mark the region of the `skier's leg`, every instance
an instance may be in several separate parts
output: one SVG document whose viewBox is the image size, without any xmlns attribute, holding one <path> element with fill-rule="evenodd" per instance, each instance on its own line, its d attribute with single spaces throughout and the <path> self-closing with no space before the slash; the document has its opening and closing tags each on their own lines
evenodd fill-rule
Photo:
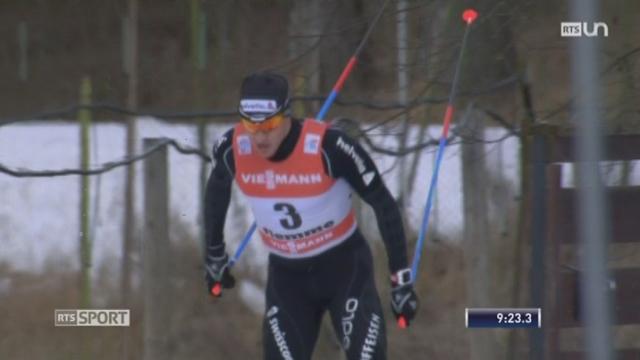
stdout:
<svg viewBox="0 0 640 360">
<path fill-rule="evenodd" d="M 263 327 L 263 337 L 264 359 L 268 360 L 285 359 L 306 360 L 310 359 L 317 338 L 322 315 L 322 308 L 317 307 L 310 301 L 306 300 L 304 289 L 306 282 L 304 273 L 293 272 L 270 265 L 266 294 L 266 306 Z"/>
<path fill-rule="evenodd" d="M 365 245 L 354 251 L 352 265 L 348 274 L 344 274 L 343 285 L 331 303 L 330 310 L 333 324 L 339 339 L 347 354 L 347 359 L 375 359 L 379 360 L 386 359 L 386 333 L 381 303 L 375 285 L 373 273 L 373 263 L 369 247 Z"/>
</svg>

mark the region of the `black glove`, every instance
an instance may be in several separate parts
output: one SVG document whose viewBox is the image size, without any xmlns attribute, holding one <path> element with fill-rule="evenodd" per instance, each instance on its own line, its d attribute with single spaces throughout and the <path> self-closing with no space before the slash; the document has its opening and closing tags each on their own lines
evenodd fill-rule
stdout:
<svg viewBox="0 0 640 360">
<path fill-rule="evenodd" d="M 207 285 L 207 293 L 217 297 L 221 295 L 222 288 L 233 288 L 235 284 L 235 278 L 230 273 L 228 256 L 225 252 L 222 256 L 216 257 L 212 255 L 207 255 L 205 262 L 205 277 Z"/>
<path fill-rule="evenodd" d="M 391 305 L 393 313 L 398 321 L 399 327 L 406 327 L 415 316 L 419 306 L 419 302 L 416 294 L 413 288 L 413 284 L 411 276 L 411 269 L 407 268 L 397 272 L 391 276 L 391 282 L 392 286 L 391 295 Z"/>
</svg>

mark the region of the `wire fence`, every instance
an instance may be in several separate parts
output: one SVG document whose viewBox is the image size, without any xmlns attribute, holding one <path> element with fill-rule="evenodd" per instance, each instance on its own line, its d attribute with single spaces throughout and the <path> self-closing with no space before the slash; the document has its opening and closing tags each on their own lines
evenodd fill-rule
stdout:
<svg viewBox="0 0 640 360">
<path fill-rule="evenodd" d="M 147 116 L 167 121 L 176 120 L 194 121 L 198 119 L 238 117 L 237 111 L 223 110 L 192 112 L 154 112 L 136 111 L 115 105 L 95 103 L 86 105 L 78 104 L 69 106 L 63 109 L 55 110 L 12 119 L 0 119 L 0 126 L 5 126 L 49 119 L 61 120 L 75 115 L 82 110 L 89 110 L 93 112 L 106 112 L 131 116 Z M 161 147 L 169 145 L 181 153 L 198 155 L 202 160 L 211 162 L 211 158 L 206 150 L 189 147 L 185 147 L 173 139 L 167 138 L 163 142 L 141 154 L 131 156 L 119 161 L 112 161 L 105 163 L 98 168 L 88 170 L 74 169 L 33 171 L 35 170 L 14 170 L 0 163 L 0 172 L 17 177 L 38 177 L 76 175 L 95 175 L 100 174 L 120 166 L 124 166 L 147 157 Z M 362 139 L 372 151 L 393 156 L 404 156 L 431 146 L 436 146 L 438 142 L 436 136 L 425 142 L 421 139 L 417 139 L 412 145 L 406 146 L 401 151 L 377 146 L 368 134 L 394 120 L 394 116 L 363 129 L 359 121 L 347 118 L 337 118 L 335 123 L 343 127 L 348 127 L 357 129 L 354 134 L 357 138 Z M 371 109 L 379 110 L 400 109 L 406 110 L 416 105 L 429 103 L 440 104 L 447 102 L 446 97 L 436 99 L 420 99 L 409 104 L 389 103 L 383 103 L 360 100 L 343 101 L 336 100 L 337 104 L 343 106 L 361 106 Z M 490 140 L 479 137 L 472 140 L 482 142 L 499 142 L 511 136 L 518 136 L 520 132 L 501 116 L 491 110 L 479 109 L 493 120 L 509 130 L 506 134 L 499 138 Z M 324 97 L 294 97 L 292 101 L 324 101 Z M 492 88 L 510 85 L 518 79 L 511 77 L 493 86 Z M 458 137 L 454 128 L 454 135 L 450 137 L 449 142 Z M 490 90 L 483 90 L 475 93 L 477 95 Z M 462 124 L 457 127 L 463 127 L 467 124 Z"/>
<path fill-rule="evenodd" d="M 199 218 L 199 205 L 202 199 L 198 172 L 202 162 L 211 163 L 210 149 L 215 139 L 222 134 L 232 123 L 212 123 L 207 126 L 205 138 L 206 149 L 200 149 L 196 125 L 182 122 L 177 123 L 150 117 L 138 117 L 136 123 L 140 137 L 157 137 L 163 140 L 152 148 L 143 150 L 139 139 L 136 146 L 137 152 L 131 156 L 125 156 L 125 125 L 121 122 L 102 121 L 93 124 L 91 167 L 85 170 L 78 168 L 79 137 L 78 126 L 72 122 L 49 122 L 45 120 L 36 120 L 0 127 L 0 173 L 10 176 L 1 178 L 3 193 L 23 194 L 18 198 L 9 194 L 0 218 L 10 225 L 6 229 L 26 228 L 25 221 L 16 214 L 29 214 L 38 219 L 57 219 L 56 223 L 65 225 L 63 230 L 56 225 L 48 225 L 59 230 L 49 231 L 43 229 L 38 233 L 21 231 L 6 234 L 6 239 L 12 239 L 16 243 L 28 242 L 26 238 L 43 238 L 55 233 L 68 239 L 67 255 L 74 246 L 74 229 L 78 229 L 79 182 L 77 176 L 91 176 L 92 234 L 96 244 L 106 237 L 110 243 L 120 243 L 124 198 L 124 167 L 132 167 L 138 174 L 135 164 L 167 145 L 176 151 L 170 153 L 172 211 L 179 221 L 183 221 L 191 237 L 197 239 L 202 224 Z M 440 127 L 431 125 L 424 135 L 418 125 L 411 127 L 408 139 L 410 145 L 400 153 L 397 135 L 390 135 L 392 128 L 361 126 L 357 120 L 343 118 L 334 120 L 335 126 L 357 128 L 357 136 L 370 151 L 392 193 L 397 194 L 401 185 L 398 181 L 398 158 L 402 156 L 411 159 L 421 153 L 421 160 L 417 161 L 416 178 L 413 184 L 415 191 L 403 209 L 413 232 L 417 230 L 427 189 L 425 174 L 429 174 L 433 163 Z M 455 239 L 462 224 L 459 147 L 465 141 L 486 141 L 487 155 L 497 154 L 495 148 L 506 149 L 499 152 L 503 158 L 506 154 L 515 154 L 518 144 L 517 131 L 494 128 L 481 135 L 463 131 L 469 122 L 463 118 L 453 130 L 444 163 L 438 197 L 446 200 L 438 200 L 434 210 L 434 232 L 442 232 L 440 239 Z M 250 224 L 252 219 L 246 203 L 241 200 L 233 204 L 230 212 L 235 214 L 236 222 Z M 492 170 L 502 177 L 508 176 L 512 185 L 517 183 L 516 159 L 512 156 L 506 163 L 511 172 L 500 169 Z M 375 220 L 370 213 L 363 228 L 376 229 Z M 140 217 L 141 207 L 139 198 L 136 212 Z M 376 239 L 378 235 L 375 230 L 368 235 Z M 109 251 L 118 253 L 120 249 L 116 246 Z M 234 232 L 229 239 L 240 238 Z M 239 226 L 231 226 L 232 231 L 238 231 Z M 21 209 L 18 213 L 9 209 Z M 207 112 L 223 114 L 227 112 Z"/>
</svg>

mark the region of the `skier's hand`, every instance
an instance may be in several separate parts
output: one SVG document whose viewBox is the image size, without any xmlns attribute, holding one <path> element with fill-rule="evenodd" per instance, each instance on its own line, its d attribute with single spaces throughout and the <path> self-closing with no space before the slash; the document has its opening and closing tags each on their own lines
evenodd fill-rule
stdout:
<svg viewBox="0 0 640 360">
<path fill-rule="evenodd" d="M 417 296 L 413 288 L 413 284 L 411 276 L 411 269 L 407 268 L 394 273 L 391 277 L 391 283 L 392 287 L 391 294 L 391 306 L 399 327 L 404 328 L 408 326 L 410 322 L 415 316 L 418 309 L 419 303 Z"/>
<path fill-rule="evenodd" d="M 235 278 L 230 274 L 229 263 L 229 257 L 225 252 L 222 256 L 216 257 L 212 255 L 207 255 L 205 262 L 205 277 L 207 285 L 207 293 L 216 297 L 221 296 L 222 288 L 233 288 L 235 284 Z"/>
</svg>

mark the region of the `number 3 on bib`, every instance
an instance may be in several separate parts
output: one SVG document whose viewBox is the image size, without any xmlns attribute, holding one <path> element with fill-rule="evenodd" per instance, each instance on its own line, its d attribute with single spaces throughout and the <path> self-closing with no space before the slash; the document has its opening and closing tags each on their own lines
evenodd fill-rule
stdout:
<svg viewBox="0 0 640 360">
<path fill-rule="evenodd" d="M 278 203 L 274 204 L 274 211 L 282 212 L 285 216 L 284 218 L 280 219 L 280 223 L 284 228 L 289 230 L 299 228 L 302 224 L 302 220 L 299 213 L 298 213 L 293 205 L 286 203 Z"/>
</svg>

